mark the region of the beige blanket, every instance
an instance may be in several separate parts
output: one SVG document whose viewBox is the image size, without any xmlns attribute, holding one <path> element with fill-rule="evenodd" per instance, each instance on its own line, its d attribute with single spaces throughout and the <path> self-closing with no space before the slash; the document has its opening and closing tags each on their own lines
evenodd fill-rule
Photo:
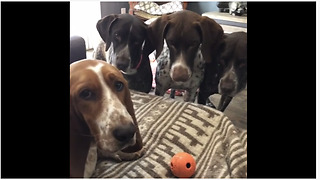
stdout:
<svg viewBox="0 0 320 180">
<path fill-rule="evenodd" d="M 198 178 L 247 178 L 247 131 L 237 129 L 228 118 L 222 113 L 214 109 L 198 104 L 181 102 L 171 99 L 138 92 L 132 91 L 132 98 L 136 115 L 143 140 L 146 150 L 146 154 L 141 158 L 137 160 L 118 163 L 108 159 L 99 160 L 93 177 L 106 178 L 173 178 L 174 176 L 170 170 L 170 161 L 173 155 L 179 152 L 186 152 L 191 154 L 196 160 L 196 173 L 191 177 Z"/>
</svg>

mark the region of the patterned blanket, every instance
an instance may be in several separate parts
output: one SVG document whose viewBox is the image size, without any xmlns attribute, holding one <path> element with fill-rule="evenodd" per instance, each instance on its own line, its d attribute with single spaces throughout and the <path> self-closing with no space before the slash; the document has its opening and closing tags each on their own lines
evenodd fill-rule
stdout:
<svg viewBox="0 0 320 180">
<path fill-rule="evenodd" d="M 177 152 L 186 152 L 191 154 L 196 161 L 196 173 L 191 177 L 198 178 L 247 178 L 247 131 L 243 130 L 237 129 L 228 118 L 221 112 L 199 104 L 181 102 L 171 99 L 133 91 L 131 93 L 135 111 L 144 145 L 146 149 L 146 154 L 138 160 L 118 163 L 107 159 L 99 160 L 93 177 L 104 178 L 175 178 L 170 169 L 170 160 Z"/>
<path fill-rule="evenodd" d="M 141 1 L 136 5 L 133 7 L 137 10 L 139 10 L 145 12 L 152 15 L 160 15 L 172 13 L 174 12 L 183 10 L 183 7 L 181 2 L 177 1 L 173 1 L 159 5 L 157 3 L 149 1 Z"/>
</svg>

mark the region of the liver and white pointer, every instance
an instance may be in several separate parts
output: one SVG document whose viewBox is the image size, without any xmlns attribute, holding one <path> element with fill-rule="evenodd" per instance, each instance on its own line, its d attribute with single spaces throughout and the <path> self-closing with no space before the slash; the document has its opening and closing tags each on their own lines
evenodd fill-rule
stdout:
<svg viewBox="0 0 320 180">
<path fill-rule="evenodd" d="M 156 80 L 156 95 L 164 95 L 168 88 L 181 89 L 186 90 L 186 94 L 184 96 L 184 100 L 194 102 L 197 90 L 204 76 L 204 66 L 207 61 L 217 65 L 215 57 L 219 54 L 221 46 L 223 43 L 223 28 L 213 20 L 188 10 L 184 10 L 168 15 L 164 15 L 158 18 L 149 25 L 148 32 L 152 44 L 156 51 L 156 56 L 158 63 L 155 80 Z"/>
<path fill-rule="evenodd" d="M 221 98 L 217 109 L 223 112 L 227 107 L 231 101 L 233 97 L 245 88 L 247 83 L 247 32 L 235 32 L 230 34 L 225 34 L 225 46 L 224 50 L 219 59 L 220 69 L 218 75 L 214 74 L 210 71 L 210 66 L 206 66 L 206 75 L 202 84 L 201 85 L 198 100 L 199 103 L 204 104 L 209 96 L 213 94 L 217 93 L 221 94 Z M 219 76 L 219 81 L 214 77 Z"/>
</svg>

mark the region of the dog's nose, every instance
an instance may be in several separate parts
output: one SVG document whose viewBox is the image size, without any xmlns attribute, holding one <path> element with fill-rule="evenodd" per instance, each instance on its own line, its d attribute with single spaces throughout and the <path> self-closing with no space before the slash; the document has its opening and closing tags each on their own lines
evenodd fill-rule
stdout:
<svg viewBox="0 0 320 180">
<path fill-rule="evenodd" d="M 221 90 L 223 94 L 228 94 L 232 93 L 235 89 L 235 84 L 233 80 L 223 80 L 225 81 L 221 81 L 220 86 Z"/>
<path fill-rule="evenodd" d="M 127 142 L 133 138 L 135 133 L 136 133 L 136 126 L 134 124 L 130 123 L 131 124 L 121 126 L 115 129 L 113 132 L 114 137 L 121 142 Z"/>
<path fill-rule="evenodd" d="M 172 69 L 173 73 L 172 71 L 172 75 L 171 77 L 173 81 L 180 81 L 184 82 L 188 80 L 190 77 L 189 72 L 188 74 L 188 69 L 180 66 L 176 66 L 178 67 L 175 67 Z"/>
<path fill-rule="evenodd" d="M 126 71 L 127 67 L 128 69 L 129 63 L 126 63 L 130 61 L 129 60 L 117 59 L 116 64 L 116 66 L 119 70 Z"/>
</svg>

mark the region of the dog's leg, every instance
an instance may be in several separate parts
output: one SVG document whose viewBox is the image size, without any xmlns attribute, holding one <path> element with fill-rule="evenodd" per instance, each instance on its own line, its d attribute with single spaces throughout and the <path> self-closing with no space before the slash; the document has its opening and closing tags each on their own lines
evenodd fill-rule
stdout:
<svg viewBox="0 0 320 180">
<path fill-rule="evenodd" d="M 167 88 L 159 88 L 158 85 L 156 86 L 155 95 L 160 96 L 164 96 L 165 92 L 169 89 Z"/>
<path fill-rule="evenodd" d="M 187 102 L 194 102 L 197 94 L 197 89 L 193 89 L 189 90 L 186 90 L 184 96 L 184 101 Z"/>
<path fill-rule="evenodd" d="M 224 112 L 224 111 L 229 104 L 233 98 L 233 97 L 225 95 L 222 95 L 218 106 L 218 110 L 222 112 Z"/>
<path fill-rule="evenodd" d="M 170 97 L 170 98 L 174 99 L 175 97 L 175 89 L 171 88 Z"/>
<path fill-rule="evenodd" d="M 97 146 L 95 142 L 93 142 L 95 141 L 91 142 L 87 157 L 86 163 L 85 166 L 84 177 L 86 178 L 90 178 L 94 172 L 95 170 L 98 157 L 97 152 Z"/>
<path fill-rule="evenodd" d="M 166 83 L 160 82 L 157 78 L 156 80 L 156 84 L 155 95 L 161 96 L 165 96 L 164 95 L 166 92 L 170 87 L 170 83 L 167 81 L 163 81 Z"/>
<path fill-rule="evenodd" d="M 200 88 L 198 95 L 198 103 L 201 104 L 206 105 L 206 102 L 209 97 L 211 94 L 209 92 L 205 92 Z"/>
<path fill-rule="evenodd" d="M 207 98 L 206 102 L 206 106 L 208 106 L 212 108 L 216 109 L 215 105 L 211 102 L 209 98 Z"/>
</svg>

